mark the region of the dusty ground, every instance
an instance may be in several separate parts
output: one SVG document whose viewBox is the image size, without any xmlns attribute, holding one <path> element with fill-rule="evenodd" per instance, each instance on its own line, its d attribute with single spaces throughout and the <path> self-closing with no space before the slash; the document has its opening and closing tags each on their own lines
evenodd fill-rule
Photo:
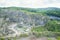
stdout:
<svg viewBox="0 0 60 40">
<path fill-rule="evenodd" d="M 41 37 L 37 38 L 33 36 L 28 36 L 30 37 L 21 38 L 17 40 L 48 40 L 49 37 Z M 50 37 L 50 40 L 56 40 L 56 38 L 54 37 Z"/>
</svg>

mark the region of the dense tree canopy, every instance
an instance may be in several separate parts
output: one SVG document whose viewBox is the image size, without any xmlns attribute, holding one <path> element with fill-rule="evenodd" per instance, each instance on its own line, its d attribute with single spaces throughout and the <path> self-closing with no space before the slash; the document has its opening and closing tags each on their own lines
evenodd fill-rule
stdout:
<svg viewBox="0 0 60 40">
<path fill-rule="evenodd" d="M 57 21 L 49 21 L 45 26 L 45 28 L 49 31 L 60 32 L 60 23 L 59 25 Z"/>
</svg>

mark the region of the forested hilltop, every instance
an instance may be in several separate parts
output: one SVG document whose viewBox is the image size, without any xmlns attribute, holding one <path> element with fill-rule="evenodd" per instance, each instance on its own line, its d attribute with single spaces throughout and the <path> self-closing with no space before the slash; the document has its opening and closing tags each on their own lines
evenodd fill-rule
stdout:
<svg viewBox="0 0 60 40">
<path fill-rule="evenodd" d="M 39 13 L 43 13 L 49 15 L 60 17 L 60 8 L 50 7 L 46 8 L 22 8 L 20 9 L 25 10 L 31 12 Z"/>
<path fill-rule="evenodd" d="M 22 40 L 24 39 L 24 37 L 27 37 L 25 40 L 29 40 L 27 38 L 29 37 L 30 38 L 31 37 L 31 40 L 33 36 L 35 38 L 37 39 L 39 38 L 40 39 L 40 37 L 43 37 L 42 40 L 44 39 L 44 37 L 47 37 L 47 38 L 45 38 L 46 40 L 60 40 L 60 8 L 55 8 L 55 7 L 48 7 L 48 8 L 23 8 L 23 7 L 4 7 L 2 8 L 0 7 L 0 38 L 1 40 L 6 40 L 7 37 L 7 40 L 20 40 L 21 37 L 23 37 L 23 39 L 21 39 Z M 12 36 L 12 35 L 14 35 Z M 12 38 L 11 38 L 12 37 Z"/>
<path fill-rule="evenodd" d="M 55 16 L 60 17 L 60 8 L 51 7 L 45 8 L 29 8 L 17 7 L 10 7 L 6 8 L 7 7 L 3 8 L 0 8 L 1 9 L 9 9 L 18 10 L 22 10 L 30 12 L 41 13 L 48 14 L 46 15 L 51 15 Z"/>
</svg>

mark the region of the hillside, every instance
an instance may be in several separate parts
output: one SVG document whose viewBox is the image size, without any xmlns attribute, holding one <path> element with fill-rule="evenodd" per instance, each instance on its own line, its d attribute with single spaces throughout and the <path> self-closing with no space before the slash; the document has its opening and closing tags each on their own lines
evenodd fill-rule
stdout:
<svg viewBox="0 0 60 40">
<path fill-rule="evenodd" d="M 5 40 L 6 38 L 10 38 L 10 40 L 12 40 L 13 39 L 14 40 L 16 36 L 16 40 L 17 40 L 17 38 L 20 39 L 20 37 L 25 37 L 25 36 L 29 36 L 30 37 L 30 36 L 36 36 L 36 37 L 49 37 L 49 38 L 52 37 L 56 39 L 55 37 L 58 37 L 58 36 L 60 37 L 60 8 L 54 8 L 54 7 L 52 7 L 50 8 L 50 7 L 49 8 L 22 8 L 22 7 L 6 7 L 6 8 L 0 8 L 0 38 Z M 11 38 L 11 37 L 13 37 Z M 23 39 L 25 39 L 23 38 Z M 12 35 L 13 35 L 13 36 Z M 44 39 L 44 38 L 43 39 Z"/>
</svg>

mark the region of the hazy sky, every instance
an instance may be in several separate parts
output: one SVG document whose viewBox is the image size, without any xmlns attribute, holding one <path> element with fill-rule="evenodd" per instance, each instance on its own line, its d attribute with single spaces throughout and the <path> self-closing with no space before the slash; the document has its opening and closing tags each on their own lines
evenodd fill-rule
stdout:
<svg viewBox="0 0 60 40">
<path fill-rule="evenodd" d="M 47 7 L 59 7 L 60 9 L 60 0 L 0 0 L 0 7 L 8 7 L 12 6 L 23 7 L 29 7 L 34 8 L 32 7 L 37 8 L 40 7 L 38 8 Z"/>
</svg>

